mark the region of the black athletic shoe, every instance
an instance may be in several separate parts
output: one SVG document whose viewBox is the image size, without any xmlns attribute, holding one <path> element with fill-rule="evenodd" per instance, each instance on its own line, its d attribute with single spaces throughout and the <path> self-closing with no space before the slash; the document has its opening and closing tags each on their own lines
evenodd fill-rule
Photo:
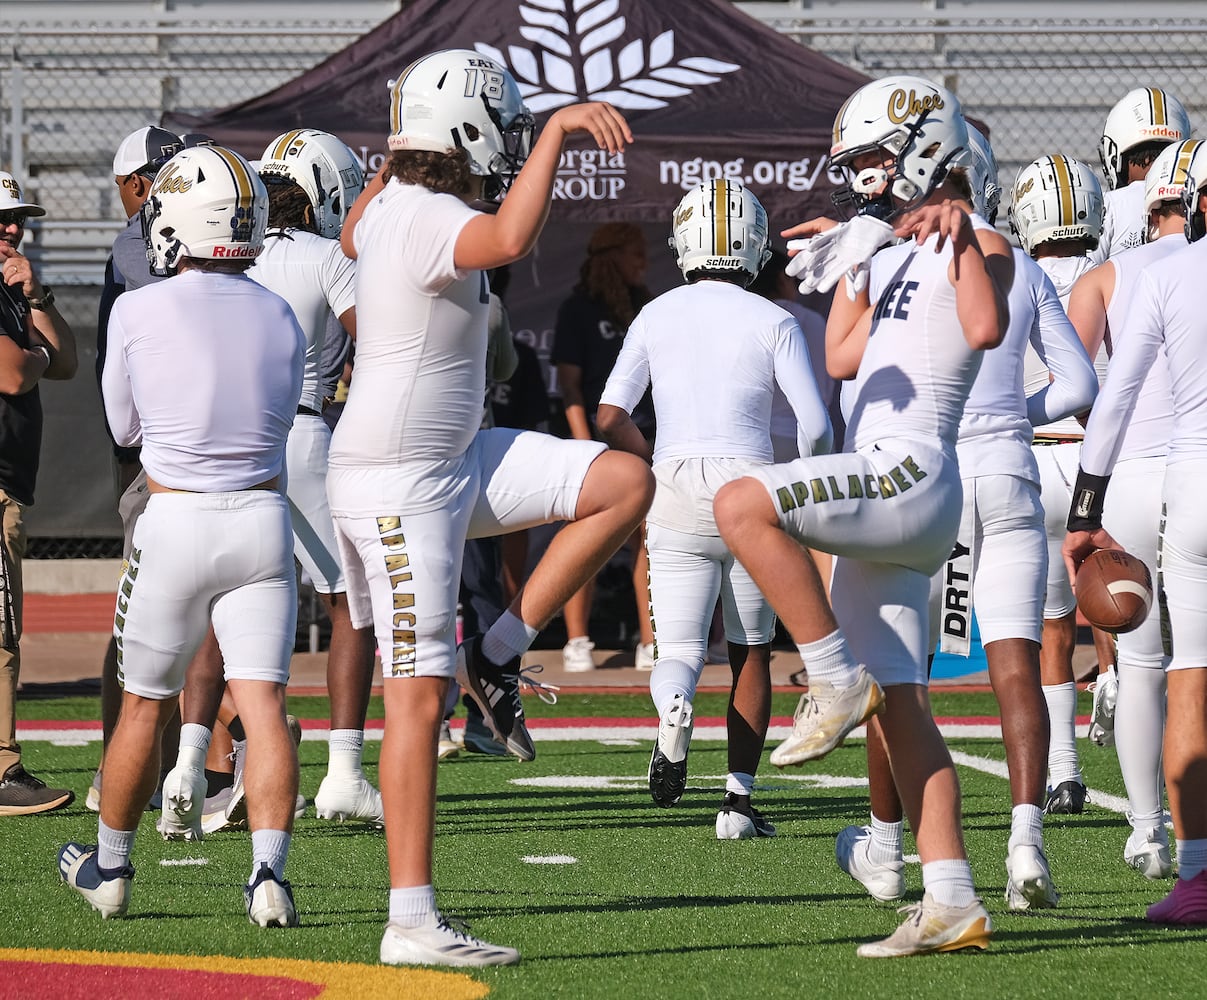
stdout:
<svg viewBox="0 0 1207 1000">
<path fill-rule="evenodd" d="M 679 802 L 686 788 L 687 772 L 687 760 L 694 723 L 692 704 L 681 694 L 677 694 L 660 719 L 659 730 L 651 758 L 648 775 L 649 789 L 653 800 L 658 806 L 671 807 Z"/>
<path fill-rule="evenodd" d="M 1064 815 L 1079 814 L 1083 812 L 1087 794 L 1086 786 L 1080 782 L 1073 780 L 1067 780 L 1048 790 L 1047 797 L 1044 808 L 1045 814 L 1059 814 Z"/>
<path fill-rule="evenodd" d="M 75 796 L 71 790 L 48 788 L 44 782 L 26 772 L 21 763 L 17 762 L 11 765 L 0 779 L 0 816 L 26 815 L 56 810 L 72 803 Z"/>
<path fill-rule="evenodd" d="M 481 652 L 481 635 L 467 639 L 459 646 L 456 670 L 457 680 L 483 711 L 484 720 L 494 736 L 513 755 L 523 762 L 535 759 L 535 749 L 525 725 L 525 716 L 519 690 L 520 672 L 520 658 L 516 657 L 503 665 L 491 664 Z"/>
<path fill-rule="evenodd" d="M 716 822 L 717 839 L 751 839 L 757 837 L 775 837 L 775 827 L 756 809 L 751 806 L 751 797 L 726 791 Z"/>
</svg>

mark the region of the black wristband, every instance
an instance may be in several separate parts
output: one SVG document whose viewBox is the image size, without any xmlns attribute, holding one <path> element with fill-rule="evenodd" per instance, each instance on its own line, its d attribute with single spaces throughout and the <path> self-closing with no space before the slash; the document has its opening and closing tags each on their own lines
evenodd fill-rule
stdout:
<svg viewBox="0 0 1207 1000">
<path fill-rule="evenodd" d="M 1073 492 L 1073 499 L 1067 523 L 1068 531 L 1093 531 L 1101 528 L 1104 500 L 1110 477 L 1092 475 L 1079 468 Z"/>
</svg>

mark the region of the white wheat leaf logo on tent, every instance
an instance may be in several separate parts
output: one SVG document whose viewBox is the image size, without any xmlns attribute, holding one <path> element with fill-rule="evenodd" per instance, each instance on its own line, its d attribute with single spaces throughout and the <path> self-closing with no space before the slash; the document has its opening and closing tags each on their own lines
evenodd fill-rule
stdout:
<svg viewBox="0 0 1207 1000">
<path fill-rule="evenodd" d="M 738 65 L 700 56 L 675 60 L 674 32 L 668 29 L 650 40 L 634 39 L 614 53 L 611 46 L 624 32 L 627 20 L 619 12 L 620 0 L 528 0 L 518 6 L 524 22 L 519 32 L 535 48 L 507 45 L 507 53 L 484 43 L 475 43 L 475 50 L 510 68 L 531 111 L 537 113 L 586 99 L 609 102 L 623 109 L 645 110 L 667 106 L 669 99 L 685 96 L 696 86 L 718 83 L 721 75 L 740 69 Z M 576 48 L 582 59 L 582 80 L 578 79 L 571 58 Z"/>
</svg>

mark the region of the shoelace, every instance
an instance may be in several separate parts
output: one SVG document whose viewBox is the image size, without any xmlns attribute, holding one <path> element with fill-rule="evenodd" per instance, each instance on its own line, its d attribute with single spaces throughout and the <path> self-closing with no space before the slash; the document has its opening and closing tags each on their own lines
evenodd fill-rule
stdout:
<svg viewBox="0 0 1207 1000">
<path fill-rule="evenodd" d="M 536 680 L 534 675 L 543 673 L 543 664 L 534 664 L 527 667 L 520 667 L 516 675 L 519 684 L 523 685 L 536 694 L 539 699 L 546 704 L 557 705 L 557 693 L 561 688 L 556 685 Z"/>
</svg>

